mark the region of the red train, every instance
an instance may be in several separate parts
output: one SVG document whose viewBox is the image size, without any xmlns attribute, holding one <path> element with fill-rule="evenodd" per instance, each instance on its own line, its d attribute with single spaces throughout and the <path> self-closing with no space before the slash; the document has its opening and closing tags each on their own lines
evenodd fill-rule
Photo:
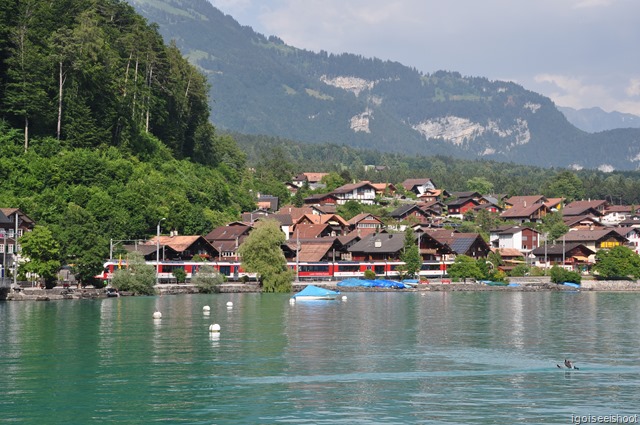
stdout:
<svg viewBox="0 0 640 425">
<path fill-rule="evenodd" d="M 399 277 L 400 273 L 397 268 L 405 263 L 396 261 L 356 262 L 346 262 L 287 262 L 288 267 L 295 272 L 299 280 L 340 280 L 363 277 L 366 270 L 372 270 L 377 277 L 393 279 Z M 211 266 L 226 277 L 230 281 L 237 281 L 244 278 L 255 280 L 256 274 L 244 272 L 239 261 L 192 262 L 188 261 L 161 261 L 158 270 L 158 277 L 161 283 L 174 281 L 173 271 L 177 269 L 184 269 L 188 282 L 193 274 L 203 265 Z M 419 277 L 428 278 L 445 277 L 447 266 L 450 262 L 427 261 L 422 264 Z M 121 267 L 126 267 L 126 261 L 110 260 L 104 264 L 104 272 L 99 277 L 104 280 L 108 280 L 112 278 L 114 271 Z M 148 261 L 147 264 L 156 267 L 156 261 Z"/>
</svg>

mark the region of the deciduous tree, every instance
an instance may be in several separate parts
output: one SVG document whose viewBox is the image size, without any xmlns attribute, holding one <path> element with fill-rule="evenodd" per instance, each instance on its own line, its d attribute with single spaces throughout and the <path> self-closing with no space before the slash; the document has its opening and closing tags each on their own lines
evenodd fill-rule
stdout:
<svg viewBox="0 0 640 425">
<path fill-rule="evenodd" d="M 274 220 L 264 220 L 259 222 L 241 245 L 238 251 L 241 258 L 243 268 L 250 273 L 257 273 L 260 282 L 265 292 L 287 292 L 291 291 L 291 285 L 293 278 L 293 272 L 287 268 L 286 259 L 281 247 L 285 240 L 285 236 L 280 227 L 279 223 Z"/>
</svg>

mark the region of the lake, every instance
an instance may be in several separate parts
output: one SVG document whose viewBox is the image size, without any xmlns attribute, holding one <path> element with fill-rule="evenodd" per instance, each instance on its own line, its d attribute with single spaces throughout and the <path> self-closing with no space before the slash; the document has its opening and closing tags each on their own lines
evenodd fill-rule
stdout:
<svg viewBox="0 0 640 425">
<path fill-rule="evenodd" d="M 223 294 L 0 303 L 0 423 L 31 424 L 354 424 L 446 424 L 580 423 L 586 415 L 612 415 L 620 421 L 640 415 L 640 293 L 549 292 L 498 292 L 346 293 L 347 301 L 300 301 L 292 305 L 287 294 Z M 566 357 L 574 361 L 580 370 L 557 369 Z M 209 325 L 219 323 L 222 332 L 211 335 Z M 155 310 L 162 312 L 162 320 L 151 319 Z M 205 304 L 212 308 L 209 316 L 202 314 Z"/>
</svg>

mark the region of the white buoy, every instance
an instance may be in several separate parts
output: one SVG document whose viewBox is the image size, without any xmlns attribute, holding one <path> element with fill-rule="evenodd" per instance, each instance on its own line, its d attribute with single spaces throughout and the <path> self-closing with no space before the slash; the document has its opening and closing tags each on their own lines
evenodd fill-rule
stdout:
<svg viewBox="0 0 640 425">
<path fill-rule="evenodd" d="M 233 307 L 233 302 L 229 301 L 226 303 L 227 308 L 228 307 Z"/>
<path fill-rule="evenodd" d="M 219 330 L 221 329 L 219 324 L 211 324 L 209 328 L 209 331 L 213 333 L 216 332 L 216 333 L 221 331 Z"/>
<path fill-rule="evenodd" d="M 153 314 L 153 318 L 156 319 L 161 319 L 162 317 L 162 315 L 160 311 L 155 311 Z"/>
<path fill-rule="evenodd" d="M 293 305 L 294 303 L 295 305 L 296 300 L 295 302 L 295 297 L 294 299 L 293 297 L 289 299 L 289 304 Z"/>
<path fill-rule="evenodd" d="M 206 305 L 204 306 L 203 307 L 203 312 L 209 312 L 210 310 L 210 306 Z"/>
<path fill-rule="evenodd" d="M 341 300 L 344 301 L 342 302 L 347 301 L 347 296 L 345 295 L 344 294 L 341 298 Z"/>
</svg>

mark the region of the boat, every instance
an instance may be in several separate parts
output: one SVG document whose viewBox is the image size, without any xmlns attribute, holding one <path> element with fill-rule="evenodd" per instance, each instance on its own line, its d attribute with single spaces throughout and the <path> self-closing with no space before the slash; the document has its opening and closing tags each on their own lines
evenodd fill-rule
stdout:
<svg viewBox="0 0 640 425">
<path fill-rule="evenodd" d="M 340 291 L 335 291 L 324 288 L 318 287 L 314 285 L 307 285 L 304 289 L 292 296 L 292 299 L 299 300 L 334 300 L 340 295 Z"/>
</svg>

